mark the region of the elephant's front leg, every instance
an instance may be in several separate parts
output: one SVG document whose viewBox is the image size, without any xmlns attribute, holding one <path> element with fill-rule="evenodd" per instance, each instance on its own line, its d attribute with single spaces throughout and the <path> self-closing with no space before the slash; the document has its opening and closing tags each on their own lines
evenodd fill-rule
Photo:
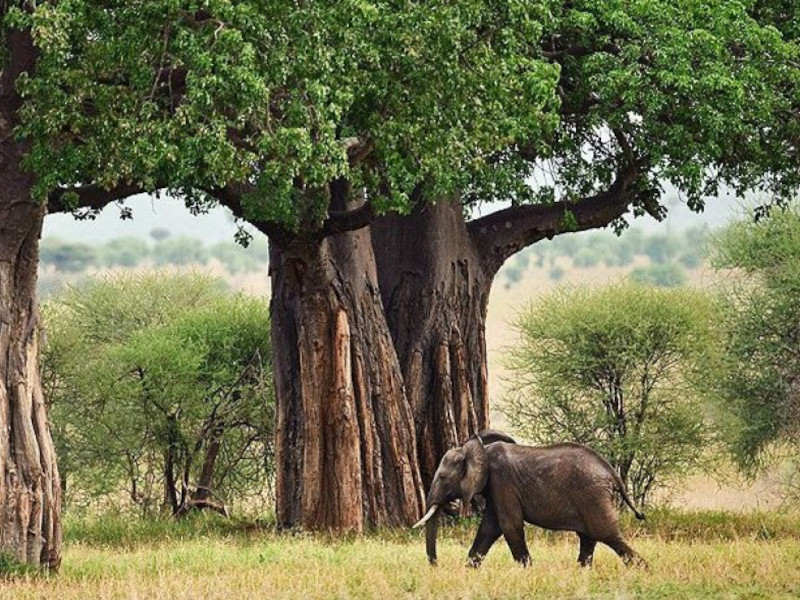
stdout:
<svg viewBox="0 0 800 600">
<path fill-rule="evenodd" d="M 514 560 L 527 567 L 530 563 L 531 559 L 524 536 L 524 522 L 521 507 L 513 503 L 507 503 L 507 508 L 501 507 L 498 508 L 499 515 L 498 520 L 502 534 L 503 534 L 512 553 Z"/>
<path fill-rule="evenodd" d="M 493 507 L 488 503 L 474 541 L 468 555 L 468 566 L 478 568 L 491 547 L 500 536 L 501 531 L 496 514 Z"/>
</svg>

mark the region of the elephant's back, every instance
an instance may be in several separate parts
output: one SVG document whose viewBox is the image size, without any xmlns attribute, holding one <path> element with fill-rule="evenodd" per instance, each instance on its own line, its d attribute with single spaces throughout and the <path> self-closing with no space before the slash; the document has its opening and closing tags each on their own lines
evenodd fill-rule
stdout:
<svg viewBox="0 0 800 600">
<path fill-rule="evenodd" d="M 584 479 L 608 479 L 612 484 L 615 480 L 613 467 L 601 456 L 589 447 L 574 442 L 565 442 L 547 446 L 527 446 L 502 442 L 496 442 L 486 446 L 490 459 L 490 464 L 502 465 L 503 469 L 513 472 L 517 478 L 522 477 L 543 482 L 548 485 L 565 485 L 569 483 L 582 484 Z"/>
<path fill-rule="evenodd" d="M 571 471 L 576 475 L 583 476 L 591 476 L 595 478 L 609 478 L 610 483 L 614 481 L 614 469 L 606 459 L 590 447 L 574 442 L 562 442 L 553 445 L 537 447 L 529 447 L 532 455 L 542 468 L 554 468 L 554 465 L 560 465 L 560 468 Z"/>
<path fill-rule="evenodd" d="M 606 505 L 612 497 L 615 481 L 612 468 L 601 456 L 588 447 L 573 443 L 562 443 L 550 446 L 538 447 L 511 446 L 498 450 L 514 471 L 515 486 L 519 489 L 521 503 L 524 508 L 525 520 L 536 525 L 550 529 L 584 531 L 586 505 Z"/>
</svg>

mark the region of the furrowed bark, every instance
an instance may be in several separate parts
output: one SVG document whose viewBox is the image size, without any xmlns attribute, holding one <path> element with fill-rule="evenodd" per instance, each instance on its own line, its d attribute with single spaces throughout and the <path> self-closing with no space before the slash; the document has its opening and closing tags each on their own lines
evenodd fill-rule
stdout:
<svg viewBox="0 0 800 600">
<path fill-rule="evenodd" d="M 382 310 L 368 234 L 363 231 L 333 235 L 321 241 L 305 240 L 279 246 L 271 240 L 272 330 L 278 409 L 276 456 L 278 467 L 276 486 L 278 522 L 284 526 L 301 526 L 308 529 L 363 531 L 366 527 L 411 525 L 419 516 L 423 503 L 421 480 L 417 464 L 412 414 L 405 397 L 401 375 Z"/>
<path fill-rule="evenodd" d="M 471 242 L 458 199 L 441 199 L 434 205 L 421 205 L 409 216 L 387 215 L 376 220 L 371 229 L 384 308 L 404 377 L 408 397 L 414 412 L 420 468 L 427 487 L 430 483 L 441 458 L 448 449 L 464 443 L 473 433 L 489 427 L 485 331 L 485 321 L 491 278 L 486 276 L 479 255 Z"/>
<path fill-rule="evenodd" d="M 0 553 L 8 553 L 21 563 L 58 568 L 61 558 L 61 485 L 48 423 L 38 368 L 37 320 L 38 315 L 35 291 L 38 259 L 38 244 L 45 208 L 30 200 L 29 189 L 17 181 L 0 193 Z M 0 180 L 8 183 L 10 174 L 5 163 L 0 169 Z"/>
<path fill-rule="evenodd" d="M 211 498 L 212 494 L 212 489 L 216 463 L 222 444 L 223 427 L 218 427 L 211 431 L 204 455 L 203 462 L 197 485 L 195 490 L 192 494 L 192 500 L 195 501 Z"/>
</svg>

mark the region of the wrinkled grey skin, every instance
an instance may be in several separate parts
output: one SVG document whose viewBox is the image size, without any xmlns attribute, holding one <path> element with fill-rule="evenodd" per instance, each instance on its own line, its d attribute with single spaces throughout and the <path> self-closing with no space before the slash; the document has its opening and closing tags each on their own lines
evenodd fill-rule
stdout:
<svg viewBox="0 0 800 600">
<path fill-rule="evenodd" d="M 468 556 L 470 566 L 478 566 L 501 533 L 505 538 L 515 560 L 526 566 L 530 559 L 522 527 L 527 522 L 547 529 L 575 531 L 581 540 L 578 561 L 583 567 L 591 565 L 596 542 L 601 542 L 611 547 L 627 564 L 644 562 L 621 537 L 614 494 L 618 492 L 640 520 L 645 516 L 636 509 L 618 475 L 608 462 L 588 447 L 573 443 L 563 443 L 545 447 L 533 447 L 515 444 L 512 438 L 499 432 L 487 430 L 472 438 L 463 447 L 449 450 L 440 462 L 427 497 L 428 514 L 417 525 L 426 524 L 426 546 L 429 562 L 436 565 L 436 542 L 438 518 L 442 506 L 457 499 L 467 503 L 478 493 L 486 498 L 486 509 Z"/>
</svg>

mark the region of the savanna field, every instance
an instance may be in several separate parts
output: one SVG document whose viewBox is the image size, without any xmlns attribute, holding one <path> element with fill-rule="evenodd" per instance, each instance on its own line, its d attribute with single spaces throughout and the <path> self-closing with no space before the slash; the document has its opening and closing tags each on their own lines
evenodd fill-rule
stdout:
<svg viewBox="0 0 800 600">
<path fill-rule="evenodd" d="M 800 3 L 783 0 L 580 0 L 376 2 L 0 0 L 0 600 L 412 599 L 800 599 Z"/>
<path fill-rule="evenodd" d="M 71 599 L 321 598 L 655 598 L 774 599 L 800 596 L 800 517 L 795 513 L 765 512 L 742 513 L 654 511 L 642 525 L 624 516 L 624 534 L 650 565 L 647 569 L 625 567 L 609 548 L 599 547 L 591 570 L 581 569 L 576 565 L 577 541 L 574 534 L 552 534 L 530 527 L 526 529 L 533 562 L 527 570 L 514 563 L 502 540 L 493 548 L 480 570 L 465 567 L 465 557 L 477 524 L 466 520 L 442 529 L 438 565 L 435 569 L 427 566 L 422 532 L 376 532 L 364 536 L 336 537 L 276 531 L 268 524 L 201 516 L 180 522 L 146 522 L 121 519 L 67 520 L 64 561 L 58 576 L 22 573 L 7 577 L 0 587 L 0 598 L 19 600 L 47 598 Z"/>
</svg>

